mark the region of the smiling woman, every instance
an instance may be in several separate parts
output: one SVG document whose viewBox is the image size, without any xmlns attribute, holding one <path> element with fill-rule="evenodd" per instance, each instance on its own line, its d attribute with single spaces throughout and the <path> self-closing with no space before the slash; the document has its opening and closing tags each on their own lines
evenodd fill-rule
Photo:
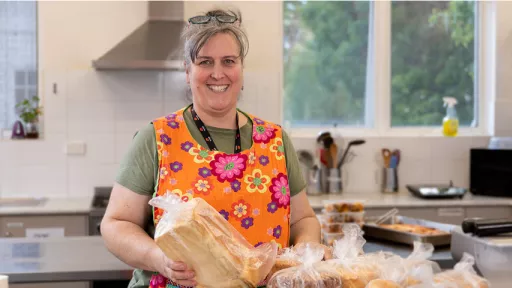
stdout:
<svg viewBox="0 0 512 288">
<path fill-rule="evenodd" d="M 274 243 L 281 248 L 302 243 L 320 244 L 320 226 L 304 192 L 306 184 L 302 176 L 297 156 L 289 138 L 280 126 L 237 109 L 238 98 L 243 86 L 243 66 L 248 47 L 247 37 L 242 27 L 241 13 L 221 10 L 216 10 L 191 18 L 183 33 L 185 55 L 186 81 L 190 87 L 193 104 L 165 116 L 155 119 L 138 133 L 122 162 L 103 222 L 101 232 L 110 251 L 123 261 L 137 269 L 129 287 L 180 287 L 197 285 L 194 267 L 188 267 L 178 259 L 168 259 L 152 239 L 154 235 L 148 235 L 142 230 L 148 220 L 155 226 L 164 213 L 156 207 L 151 215 L 148 202 L 151 198 L 169 193 L 177 195 L 185 202 L 193 198 L 202 198 L 217 211 L 252 245 L 256 247 L 265 243 Z"/>
</svg>

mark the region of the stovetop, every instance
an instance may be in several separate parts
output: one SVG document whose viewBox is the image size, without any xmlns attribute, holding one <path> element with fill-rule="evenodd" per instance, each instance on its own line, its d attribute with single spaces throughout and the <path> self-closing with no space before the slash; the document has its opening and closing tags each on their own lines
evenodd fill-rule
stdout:
<svg viewBox="0 0 512 288">
<path fill-rule="evenodd" d="M 101 187 L 95 187 L 94 190 L 94 194 L 91 206 L 91 215 L 95 215 L 102 216 L 104 213 L 108 204 L 112 188 L 113 187 L 109 187 L 103 186 Z"/>
</svg>

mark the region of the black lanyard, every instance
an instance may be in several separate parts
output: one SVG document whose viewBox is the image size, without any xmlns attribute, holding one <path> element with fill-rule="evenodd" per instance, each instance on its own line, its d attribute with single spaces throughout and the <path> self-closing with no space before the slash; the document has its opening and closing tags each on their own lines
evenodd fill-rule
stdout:
<svg viewBox="0 0 512 288">
<path fill-rule="evenodd" d="M 218 151 L 218 150 L 211 136 L 206 127 L 195 111 L 192 105 L 191 108 L 191 113 L 193 117 L 193 119 L 197 127 L 204 138 L 210 150 L 214 151 Z M 236 154 L 241 152 L 241 142 L 239 125 L 238 112 L 236 114 L 236 127 L 237 127 L 236 131 L 234 149 L 234 153 Z"/>
</svg>

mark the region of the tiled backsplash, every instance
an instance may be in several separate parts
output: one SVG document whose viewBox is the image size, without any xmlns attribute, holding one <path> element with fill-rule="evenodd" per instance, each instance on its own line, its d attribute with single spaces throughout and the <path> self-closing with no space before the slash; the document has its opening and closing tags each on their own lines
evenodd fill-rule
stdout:
<svg viewBox="0 0 512 288">
<path fill-rule="evenodd" d="M 185 77 L 183 73 L 175 72 L 162 73 L 142 71 L 119 72 L 99 72 L 93 70 L 49 72 L 44 73 L 44 138 L 36 141 L 0 141 L 0 196 L 85 196 L 93 194 L 93 186 L 112 185 L 120 162 L 135 132 L 154 118 L 176 110 L 187 104 L 185 93 Z M 457 185 L 467 186 L 469 182 L 469 148 L 474 147 L 486 147 L 488 142 L 488 137 L 432 138 L 368 138 L 366 144 L 353 149 L 357 155 L 344 169 L 345 190 L 377 193 L 380 162 L 379 150 L 383 147 L 402 149 L 402 158 L 399 170 L 399 180 L 402 187 L 410 183 L 447 182 L 451 180 Z M 245 77 L 245 87 L 240 106 L 243 110 L 271 121 L 277 121 L 281 105 L 278 100 L 278 76 L 267 73 L 246 72 Z M 80 141 L 86 144 L 86 155 L 65 155 L 65 146 L 68 141 Z M 314 149 L 314 139 L 294 138 L 295 149 Z M 57 94 L 53 93 L 53 83 L 57 83 Z M 343 139 L 345 145 L 350 139 Z"/>
</svg>

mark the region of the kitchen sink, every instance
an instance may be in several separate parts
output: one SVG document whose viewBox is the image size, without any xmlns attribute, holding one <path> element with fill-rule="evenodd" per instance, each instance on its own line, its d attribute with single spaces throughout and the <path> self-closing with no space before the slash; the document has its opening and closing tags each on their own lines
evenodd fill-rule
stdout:
<svg viewBox="0 0 512 288">
<path fill-rule="evenodd" d="M 28 207 L 39 206 L 45 203 L 47 199 L 48 198 L 42 197 L 24 197 L 26 198 L 18 197 L 9 197 L 5 198 L 0 198 L 0 207 Z"/>
</svg>

